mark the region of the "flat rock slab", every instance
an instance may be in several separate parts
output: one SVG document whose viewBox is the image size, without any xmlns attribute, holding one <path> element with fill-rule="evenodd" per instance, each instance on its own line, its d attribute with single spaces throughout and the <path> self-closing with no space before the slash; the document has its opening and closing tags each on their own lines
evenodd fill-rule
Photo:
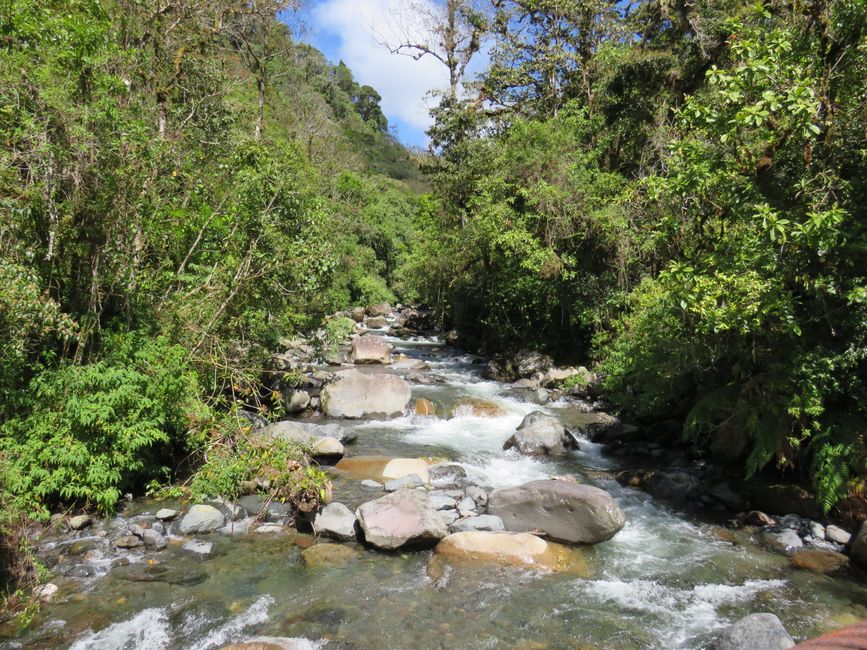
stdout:
<svg viewBox="0 0 867 650">
<path fill-rule="evenodd" d="M 616 502 L 607 492 L 591 486 L 556 480 L 539 480 L 521 486 L 496 490 L 489 495 L 488 513 L 501 517 L 507 530 L 517 532 L 544 531 L 551 539 L 580 544 L 593 544 L 609 540 L 624 527 L 626 520 L 625 515 Z"/>
<path fill-rule="evenodd" d="M 321 401 L 323 412 L 330 417 L 357 418 L 375 414 L 390 415 L 401 414 L 411 400 L 411 390 L 409 384 L 401 377 L 389 374 L 381 374 L 365 375 L 353 369 L 336 373 L 336 379 L 322 390 Z"/>
<path fill-rule="evenodd" d="M 335 465 L 335 468 L 346 473 L 349 477 L 358 480 L 372 480 L 383 484 L 388 481 L 410 475 L 415 473 L 425 485 L 430 481 L 427 462 L 421 459 L 403 458 L 393 458 L 377 456 L 357 456 L 343 459 Z"/>
<path fill-rule="evenodd" d="M 361 505 L 356 512 L 356 516 L 368 543 L 381 550 L 393 550 L 404 547 L 416 547 L 431 546 L 448 534 L 446 523 L 430 502 L 427 495 L 415 490 L 402 489 Z"/>
<path fill-rule="evenodd" d="M 553 572 L 569 573 L 589 578 L 592 573 L 585 551 L 546 541 L 537 536 L 526 533 L 492 532 L 488 531 L 469 531 L 451 534 L 438 543 L 435 550 L 435 556 L 446 559 L 483 564 L 495 564 Z"/>
</svg>

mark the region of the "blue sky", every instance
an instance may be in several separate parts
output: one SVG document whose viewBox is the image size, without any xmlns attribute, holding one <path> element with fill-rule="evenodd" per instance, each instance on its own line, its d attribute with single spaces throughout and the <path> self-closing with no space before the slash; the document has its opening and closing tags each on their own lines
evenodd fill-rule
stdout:
<svg viewBox="0 0 867 650">
<path fill-rule="evenodd" d="M 408 57 L 390 54 L 381 41 L 396 42 L 398 26 L 406 22 L 406 17 L 398 16 L 401 7 L 406 7 L 406 3 L 399 0 L 307 0 L 302 11 L 303 30 L 301 38 L 318 48 L 335 64 L 341 59 L 349 66 L 357 82 L 375 87 L 382 97 L 382 108 L 403 144 L 425 147 L 427 142 L 424 132 L 429 124 L 428 107 L 431 103 L 429 91 L 447 87 L 447 73 L 443 65 L 428 56 L 416 62 Z"/>
</svg>

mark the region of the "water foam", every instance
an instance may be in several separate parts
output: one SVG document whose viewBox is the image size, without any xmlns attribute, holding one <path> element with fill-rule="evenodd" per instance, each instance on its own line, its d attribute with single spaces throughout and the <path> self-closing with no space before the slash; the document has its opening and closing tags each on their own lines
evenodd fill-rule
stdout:
<svg viewBox="0 0 867 650">
<path fill-rule="evenodd" d="M 171 640 L 168 616 L 165 608 L 150 608 L 141 611 L 131 618 L 125 621 L 113 624 L 98 632 L 89 635 L 74 642 L 69 650 L 134 650 L 138 648 L 152 648 L 156 649 L 169 648 Z"/>
</svg>

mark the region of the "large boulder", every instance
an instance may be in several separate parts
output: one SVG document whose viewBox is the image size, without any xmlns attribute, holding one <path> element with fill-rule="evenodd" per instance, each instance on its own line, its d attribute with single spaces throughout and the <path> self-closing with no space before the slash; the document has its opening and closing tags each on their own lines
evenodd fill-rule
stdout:
<svg viewBox="0 0 867 650">
<path fill-rule="evenodd" d="M 511 355 L 499 355 L 493 358 L 487 365 L 485 371 L 485 376 L 490 379 L 505 382 L 511 382 L 521 378 L 530 378 L 538 372 L 540 376 L 553 366 L 553 360 L 547 355 L 532 350 L 523 350 Z"/>
<path fill-rule="evenodd" d="M 179 522 L 179 530 L 181 534 L 202 533 L 208 533 L 222 527 L 225 523 L 225 518 L 223 513 L 215 507 L 209 505 L 199 504 L 191 507 L 190 509 Z"/>
<path fill-rule="evenodd" d="M 850 554 L 850 558 L 853 563 L 863 569 L 867 570 L 867 520 L 861 526 L 851 545 Z"/>
<path fill-rule="evenodd" d="M 321 394 L 321 402 L 324 413 L 330 417 L 358 418 L 375 414 L 393 415 L 402 413 L 412 397 L 409 384 L 399 376 L 386 374 L 366 375 L 354 370 L 336 373 L 336 380 L 325 387 Z"/>
<path fill-rule="evenodd" d="M 343 503 L 333 502 L 325 506 L 315 518 L 313 524 L 314 532 L 319 535 L 325 535 L 340 541 L 351 541 L 355 539 L 356 516 Z"/>
<path fill-rule="evenodd" d="M 711 644 L 711 650 L 785 650 L 794 646 L 794 642 L 783 626 L 777 616 L 767 613 L 759 613 L 746 616 L 725 629 Z"/>
<path fill-rule="evenodd" d="M 389 364 L 392 362 L 390 346 L 380 337 L 370 335 L 357 337 L 353 340 L 349 358 L 352 364 Z"/>
<path fill-rule="evenodd" d="M 392 312 L 392 307 L 387 303 L 378 303 L 380 304 L 371 305 L 367 307 L 365 311 L 367 316 L 389 316 Z"/>
<path fill-rule="evenodd" d="M 526 533 L 513 533 L 497 531 L 469 531 L 454 533 L 446 537 L 436 545 L 435 556 L 453 561 L 488 563 L 539 570 L 571 573 L 589 577 L 590 571 L 582 551 L 546 541 L 537 536 Z"/>
<path fill-rule="evenodd" d="M 578 447 L 577 441 L 567 431 L 557 418 L 535 410 L 526 416 L 518 427 L 515 434 L 505 442 L 504 449 L 516 448 L 519 452 L 529 455 L 540 455 L 561 456 Z"/>
<path fill-rule="evenodd" d="M 815 500 L 806 490 L 794 485 L 773 485 L 757 481 L 751 485 L 750 494 L 751 501 L 754 508 L 774 515 L 796 514 L 802 517 L 814 519 L 821 517 L 821 510 Z"/>
<path fill-rule="evenodd" d="M 674 472 L 657 472 L 650 475 L 644 482 L 644 489 L 657 498 L 679 503 L 685 503 L 696 495 L 700 487 L 699 479 L 686 472 L 676 471 Z"/>
<path fill-rule="evenodd" d="M 402 310 L 397 319 L 397 325 L 404 328 L 417 331 L 431 331 L 437 328 L 436 318 L 433 310 L 416 308 L 407 308 Z"/>
<path fill-rule="evenodd" d="M 380 329 L 385 328 L 388 324 L 388 319 L 383 316 L 368 317 L 364 322 L 365 326 L 369 329 Z"/>
<path fill-rule="evenodd" d="M 363 504 L 357 509 L 356 516 L 368 543 L 381 550 L 393 550 L 405 547 L 432 546 L 448 534 L 447 526 L 438 511 L 434 509 L 426 494 L 416 490 L 403 489 Z"/>
<path fill-rule="evenodd" d="M 489 495 L 488 513 L 501 517 L 507 530 L 519 532 L 542 530 L 552 539 L 581 544 L 593 544 L 609 540 L 622 529 L 626 521 L 625 515 L 616 502 L 607 492 L 595 487 L 557 480 L 539 480 L 516 487 L 495 490 Z"/>
</svg>

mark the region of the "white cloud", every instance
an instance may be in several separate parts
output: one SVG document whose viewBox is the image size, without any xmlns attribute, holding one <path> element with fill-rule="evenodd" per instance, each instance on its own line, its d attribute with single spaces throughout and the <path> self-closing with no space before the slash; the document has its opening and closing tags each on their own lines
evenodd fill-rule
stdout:
<svg viewBox="0 0 867 650">
<path fill-rule="evenodd" d="M 398 41 L 398 24 L 402 21 L 395 14 L 395 10 L 401 3 L 390 3 L 386 0 L 324 0 L 313 9 L 314 27 L 339 37 L 338 55 L 352 71 L 357 82 L 373 86 L 381 95 L 383 112 L 390 118 L 398 118 L 411 127 L 424 130 L 429 126 L 431 121 L 428 110 L 432 100 L 427 96 L 431 90 L 447 88 L 449 75 L 441 63 L 428 55 L 416 61 L 405 56 L 391 54 L 382 42 L 394 43 Z"/>
</svg>

